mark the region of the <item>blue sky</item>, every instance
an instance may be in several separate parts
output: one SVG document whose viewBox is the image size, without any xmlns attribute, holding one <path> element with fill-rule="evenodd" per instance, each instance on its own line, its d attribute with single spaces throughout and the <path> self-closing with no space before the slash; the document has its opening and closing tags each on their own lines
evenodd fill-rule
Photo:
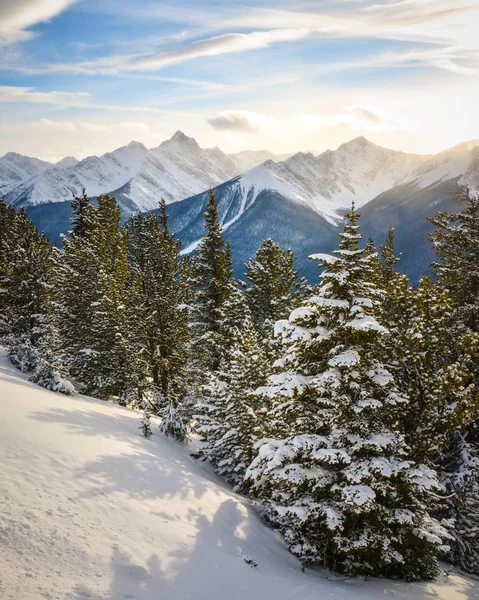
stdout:
<svg viewBox="0 0 479 600">
<path fill-rule="evenodd" d="M 134 139 L 154 147 L 179 129 L 196 138 L 202 147 L 217 145 L 227 151 L 268 148 L 278 153 L 332 148 L 360 134 L 379 144 L 411 152 L 435 152 L 466 139 L 479 138 L 479 0 L 318 0 L 314 1 L 252 0 L 176 0 L 169 3 L 156 0 L 0 0 L 0 154 L 12 150 L 54 161 L 69 154 L 79 158 L 111 150 Z"/>
</svg>

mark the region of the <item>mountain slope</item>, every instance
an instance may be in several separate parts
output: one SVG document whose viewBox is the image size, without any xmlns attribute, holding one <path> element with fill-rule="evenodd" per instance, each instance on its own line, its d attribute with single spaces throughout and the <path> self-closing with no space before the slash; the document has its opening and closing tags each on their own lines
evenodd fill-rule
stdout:
<svg viewBox="0 0 479 600">
<path fill-rule="evenodd" d="M 201 148 L 194 139 L 178 131 L 172 137 L 155 148 L 148 150 L 142 143 L 134 142 L 102 156 L 90 156 L 79 162 L 72 157 L 66 157 L 54 165 L 10 153 L 0 160 L 0 190 L 8 202 L 16 206 L 32 206 L 69 200 L 85 186 L 88 195 L 93 197 L 103 193 L 114 193 L 124 212 L 154 209 L 162 197 L 168 202 L 174 202 L 199 193 L 232 177 L 274 155 L 266 151 L 254 152 L 249 151 L 229 156 L 217 148 Z M 16 172 L 12 170 L 11 162 L 18 163 Z"/>
<path fill-rule="evenodd" d="M 263 190 L 313 210 L 329 223 L 336 225 L 340 219 L 342 211 L 348 208 L 353 200 L 360 207 L 381 193 L 406 180 L 409 174 L 431 158 L 427 156 L 410 155 L 386 149 L 375 145 L 362 138 L 358 138 L 332 151 L 326 152 L 317 157 L 310 153 L 299 153 L 283 161 L 277 163 L 269 160 L 251 169 L 214 189 L 218 202 L 229 206 L 228 217 L 223 220 L 225 229 L 238 220 L 254 203 Z"/>
<path fill-rule="evenodd" d="M 354 201 L 362 214 L 362 224 L 365 235 L 372 234 L 379 245 L 384 240 L 389 224 L 396 225 L 398 247 L 405 252 L 401 268 L 415 280 L 428 271 L 428 263 L 434 258 L 426 237 L 431 228 L 424 217 L 431 216 L 439 209 L 458 210 L 452 199 L 458 184 L 468 184 L 479 190 L 479 141 L 467 142 L 433 156 L 410 155 L 380 147 L 361 137 L 316 157 L 310 153 L 299 153 L 281 162 L 267 161 L 214 187 L 224 231 L 232 245 L 237 275 L 242 276 L 244 262 L 254 254 L 263 237 L 271 237 L 281 245 L 293 249 L 301 273 L 316 281 L 316 271 L 307 258 L 308 253 L 333 250 L 337 242 L 336 234 L 344 212 Z M 134 142 L 103 161 L 93 156 L 91 161 L 100 161 L 103 169 L 108 161 L 121 173 L 120 163 L 136 173 L 123 185 L 113 190 L 121 205 L 124 218 L 132 211 L 155 208 L 159 197 L 169 200 L 172 229 L 178 233 L 185 251 L 193 251 L 204 234 L 203 213 L 208 197 L 205 191 L 176 202 L 194 188 L 204 190 L 235 169 L 232 159 L 216 148 L 202 150 L 193 139 L 179 133 L 151 151 Z M 68 230 L 69 207 L 64 201 L 56 204 L 27 204 L 27 211 L 36 224 L 57 242 L 60 232 Z M 59 172 L 49 168 L 38 176 L 36 186 Z M 61 176 L 87 167 L 84 160 L 71 169 L 61 169 Z"/>
<path fill-rule="evenodd" d="M 52 166 L 50 163 L 31 157 L 24 156 L 14 152 L 10 152 L 0 158 L 0 196 L 5 195 L 19 185 L 37 175 L 46 169 Z"/>
<path fill-rule="evenodd" d="M 402 600 L 473 600 L 477 582 L 459 575 L 441 576 L 437 583 L 411 584 L 384 580 L 354 581 L 337 578 L 322 570 L 301 572 L 299 563 L 285 548 L 278 535 L 262 523 L 247 500 L 229 491 L 222 482 L 189 456 L 189 449 L 156 436 L 147 441 L 138 430 L 138 413 L 108 403 L 84 397 L 64 397 L 35 386 L 9 364 L 2 350 L 0 354 L 0 456 L 2 471 L 0 483 L 0 597 L 5 600 L 85 600 L 157 600 L 161 599 L 260 600 L 271 598 L 279 600 L 330 598 L 337 600 L 380 600 L 389 596 Z M 258 564 L 254 569 L 243 561 L 246 554 Z"/>
</svg>

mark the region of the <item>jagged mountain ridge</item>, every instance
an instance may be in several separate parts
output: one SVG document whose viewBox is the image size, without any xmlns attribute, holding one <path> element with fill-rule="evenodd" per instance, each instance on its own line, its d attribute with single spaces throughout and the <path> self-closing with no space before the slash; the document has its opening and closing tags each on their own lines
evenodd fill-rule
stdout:
<svg viewBox="0 0 479 600">
<path fill-rule="evenodd" d="M 308 186 L 302 187 L 296 164 L 300 157 L 296 155 L 281 163 L 271 164 L 269 161 L 214 189 L 225 236 L 230 242 L 236 262 L 236 275 L 241 276 L 243 262 L 253 255 L 264 237 L 271 237 L 282 246 L 291 248 L 296 255 L 296 268 L 313 282 L 317 275 L 316 266 L 306 259 L 311 252 L 330 252 L 336 245 L 341 212 L 353 199 L 362 212 L 361 226 L 365 236 L 372 235 L 379 244 L 383 242 L 390 223 L 397 227 L 397 249 L 403 252 L 402 269 L 415 280 L 427 272 L 429 263 L 433 258 L 433 251 L 427 239 L 431 227 L 425 217 L 434 215 L 438 210 L 459 210 L 453 198 L 457 186 L 467 184 L 479 190 L 479 141 L 467 142 L 433 156 L 405 156 L 379 147 L 361 138 L 340 147 L 336 154 L 328 152 L 316 158 L 308 153 L 302 163 L 303 180 Z M 209 194 L 204 193 L 171 206 L 172 226 L 183 242 L 184 252 L 193 252 L 204 233 L 202 216 Z M 325 177 L 319 180 L 317 189 L 309 185 L 308 176 L 313 178 L 315 165 L 323 160 L 332 166 L 329 179 Z M 365 163 L 372 165 L 369 173 L 364 167 Z M 380 192 L 374 198 L 369 196 L 376 191 Z M 382 190 L 390 182 L 397 183 Z M 355 146 L 361 150 L 352 152 Z"/>
<path fill-rule="evenodd" d="M 237 265 L 237 275 L 241 276 L 243 262 L 253 255 L 263 237 L 272 237 L 281 245 L 292 249 L 297 257 L 297 268 L 313 280 L 317 274 L 315 268 L 307 259 L 308 252 L 331 251 L 334 247 L 341 216 L 353 199 L 361 209 L 363 231 L 382 243 L 390 222 L 397 227 L 398 249 L 404 251 L 403 269 L 415 279 L 425 273 L 432 258 L 432 250 L 426 241 L 430 228 L 424 217 L 432 215 L 438 210 L 458 210 L 452 198 L 458 184 L 468 184 L 479 190 L 479 140 L 464 143 L 432 156 L 411 155 L 382 148 L 362 138 L 357 138 L 333 151 L 328 151 L 316 156 L 311 153 L 299 153 L 282 161 L 275 162 L 271 159 L 213 187 L 225 235 L 230 240 Z M 208 198 L 207 191 L 174 203 L 175 195 L 166 193 L 171 187 L 178 197 L 196 183 L 204 190 L 209 187 L 204 175 L 213 161 L 220 180 L 229 172 L 231 159 L 217 148 L 202 150 L 192 138 L 178 134 L 150 152 L 142 144 L 134 143 L 119 150 L 110 160 L 118 167 L 123 152 L 137 155 L 139 166 L 135 176 L 122 186 L 111 190 L 119 200 L 125 217 L 140 206 L 156 207 L 158 199 L 163 195 L 170 203 L 171 225 L 183 242 L 184 253 L 193 251 L 204 234 L 203 212 Z M 38 226 L 57 242 L 60 232 L 68 231 L 70 210 L 67 202 L 26 205 L 27 210 Z M 159 196 L 157 181 L 148 181 L 148 168 L 155 163 L 161 164 L 163 190 Z M 91 157 L 75 165 L 76 172 L 100 158 Z M 48 168 L 36 177 L 44 180 L 51 174 Z M 63 168 L 63 172 L 72 173 L 72 168 Z"/>
<path fill-rule="evenodd" d="M 252 152 L 248 151 L 231 156 L 223 153 L 218 147 L 202 149 L 194 139 L 178 131 L 168 140 L 149 150 L 142 143 L 132 141 L 126 146 L 100 156 L 91 156 L 79 161 L 71 157 L 64 158 L 55 165 L 34 159 L 27 161 L 38 161 L 27 171 L 8 176 L 11 168 L 3 156 L 0 161 L 0 188 L 7 201 L 15 206 L 31 206 L 68 200 L 85 186 L 88 195 L 93 197 L 103 193 L 115 193 L 124 212 L 153 209 L 162 196 L 168 202 L 178 201 L 217 185 L 241 173 L 246 165 L 249 169 L 263 160 L 265 156 L 279 158 L 267 151 Z M 5 176 L 1 171 L 4 162 Z"/>
</svg>

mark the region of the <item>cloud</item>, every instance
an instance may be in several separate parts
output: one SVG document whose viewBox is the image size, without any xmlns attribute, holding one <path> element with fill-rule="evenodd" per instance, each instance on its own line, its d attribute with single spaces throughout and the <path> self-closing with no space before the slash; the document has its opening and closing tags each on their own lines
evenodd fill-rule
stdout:
<svg viewBox="0 0 479 600">
<path fill-rule="evenodd" d="M 56 16 L 78 0 L 0 0 L 0 45 L 4 45 L 29 39 L 35 35 L 35 34 L 27 29 Z"/>
<path fill-rule="evenodd" d="M 93 102 L 90 94 L 81 92 L 64 92 L 60 91 L 40 92 L 32 88 L 17 86 L 0 86 L 0 103 L 20 103 L 25 102 L 30 103 L 49 104 L 64 108 L 83 108 L 98 109 L 102 111 L 115 111 L 139 113 L 150 113 L 154 115 L 173 115 L 180 114 L 176 111 L 152 106 L 121 105 Z M 198 117 L 200 115 L 186 111 L 181 111 L 181 115 L 185 115 Z"/>
<path fill-rule="evenodd" d="M 60 91 L 40 92 L 28 87 L 14 86 L 0 86 L 0 102 L 6 103 L 15 102 L 24 102 L 52 104 L 62 106 L 84 106 L 88 104 L 89 94 L 78 92 L 64 92 Z"/>
<path fill-rule="evenodd" d="M 187 46 L 177 50 L 162 53 L 149 57 L 138 59 L 125 67 L 133 69 L 157 69 L 180 62 L 206 56 L 215 56 L 228 53 L 234 53 L 266 48 L 275 43 L 294 41 L 308 37 L 311 32 L 306 29 L 279 29 L 268 31 L 259 31 L 246 34 L 230 33 L 191 43 Z"/>
<path fill-rule="evenodd" d="M 352 105 L 344 107 L 343 112 L 324 115 L 305 114 L 297 116 L 295 121 L 299 127 L 306 131 L 319 131 L 333 128 L 344 129 L 361 130 L 367 132 L 380 132 L 407 129 L 410 125 L 405 118 L 400 118 L 379 107 L 374 107 L 367 105 Z"/>
<path fill-rule="evenodd" d="M 64 71 L 88 74 L 105 73 L 114 73 L 124 71 L 155 71 L 174 64 L 202 57 L 208 57 L 266 48 L 276 43 L 292 41 L 306 38 L 312 33 L 306 29 L 276 29 L 268 31 L 259 31 L 248 33 L 229 33 L 198 41 L 193 42 L 178 49 L 144 56 L 131 55 L 106 57 L 95 61 L 88 61 L 77 63 L 51 65 L 48 70 L 53 71 Z"/>
<path fill-rule="evenodd" d="M 10 67 L 4 64 L 3 68 L 17 68 L 24 73 L 65 72 L 84 74 L 110 74 L 157 71 L 169 66 L 195 59 L 262 49 L 283 42 L 293 42 L 311 37 L 388 39 L 429 44 L 422 52 L 416 52 L 414 66 L 424 65 L 465 75 L 474 75 L 479 64 L 479 41 L 470 25 L 474 10 L 478 9 L 477 0 L 472 0 L 474 4 L 451 0 L 407 0 L 392 2 L 357 2 L 353 0 L 342 4 L 353 9 L 330 10 L 324 13 L 264 8 L 221 10 L 215 19 L 206 19 L 204 15 L 211 13 L 208 9 L 199 11 L 198 18 L 204 28 L 200 31 L 182 31 L 173 43 L 183 40 L 183 46 L 160 52 L 104 56 L 94 60 L 72 63 L 29 66 L 14 64 Z M 68 5 L 75 0 L 19 0 L 20 5 L 50 6 L 50 13 Z M 166 5 L 146 4 L 144 10 L 150 10 L 152 19 L 171 12 Z M 185 40 L 192 35 L 206 35 L 215 31 L 228 32 L 185 44 Z M 185 21 L 194 20 L 194 10 L 187 6 Z M 392 56 L 392 66 L 401 66 L 403 54 L 396 62 Z M 9 0 L 0 0 L 0 6 L 14 4 Z M 31 33 L 15 25 L 22 35 Z M 30 14 L 22 23 L 34 20 Z M 110 10 L 118 10 L 114 2 Z M 158 43 L 150 39 L 146 45 Z M 176 36 L 169 35 L 169 43 Z M 369 57 L 374 63 L 375 57 Z M 240 31 L 253 30 L 246 33 Z"/>
<path fill-rule="evenodd" d="M 221 112 L 218 116 L 207 120 L 212 127 L 218 130 L 222 130 L 234 132 L 240 132 L 255 133 L 259 131 L 261 123 L 264 121 L 264 117 L 256 113 L 247 111 L 235 111 L 231 110 Z"/>
</svg>

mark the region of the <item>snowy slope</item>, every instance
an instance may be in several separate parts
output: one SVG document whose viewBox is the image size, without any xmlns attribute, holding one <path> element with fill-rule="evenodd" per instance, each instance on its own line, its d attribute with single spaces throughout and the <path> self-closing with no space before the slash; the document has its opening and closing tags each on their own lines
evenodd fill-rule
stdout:
<svg viewBox="0 0 479 600">
<path fill-rule="evenodd" d="M 423 189 L 433 184 L 458 178 L 458 183 L 462 185 L 470 184 L 473 187 L 479 187 L 479 140 L 473 140 L 458 145 L 448 149 L 432 157 L 424 163 L 410 175 L 411 183 L 415 184 L 419 189 Z"/>
<path fill-rule="evenodd" d="M 10 152 L 0 158 L 0 196 L 6 194 L 17 186 L 52 166 L 50 163 L 31 157 L 24 156 L 14 152 Z"/>
<path fill-rule="evenodd" d="M 266 528 L 245 500 L 226 489 L 219 480 L 191 458 L 186 449 L 157 436 L 148 441 L 139 434 L 137 413 L 85 397 L 68 398 L 46 391 L 27 382 L 0 354 L 0 457 L 3 475 L 0 479 L 0 597 L 4 600 L 85 600 L 118 600 L 203 599 L 294 600 L 383 600 L 386 596 L 399 599 L 477 600 L 477 582 L 459 575 L 442 576 L 437 583 L 411 584 L 379 580 L 365 582 L 340 579 L 320 570 L 301 573 L 298 562 L 283 546 L 276 533 Z M 251 557 L 258 565 L 256 569 L 245 564 L 244 555 Z"/>
<path fill-rule="evenodd" d="M 374 198 L 379 194 L 407 180 L 418 167 L 428 161 L 432 157 L 419 155 L 407 154 L 380 147 L 360 137 L 339 147 L 336 151 L 327 151 L 317 157 L 310 153 L 298 153 L 283 161 L 276 162 L 269 160 L 245 173 L 231 182 L 231 188 L 240 189 L 243 197 L 242 209 L 251 205 L 262 190 L 269 190 L 311 208 L 332 223 L 337 222 L 341 211 L 349 207 L 352 201 L 361 206 Z M 236 221 L 241 216 L 239 212 L 235 217 Z"/>
</svg>

